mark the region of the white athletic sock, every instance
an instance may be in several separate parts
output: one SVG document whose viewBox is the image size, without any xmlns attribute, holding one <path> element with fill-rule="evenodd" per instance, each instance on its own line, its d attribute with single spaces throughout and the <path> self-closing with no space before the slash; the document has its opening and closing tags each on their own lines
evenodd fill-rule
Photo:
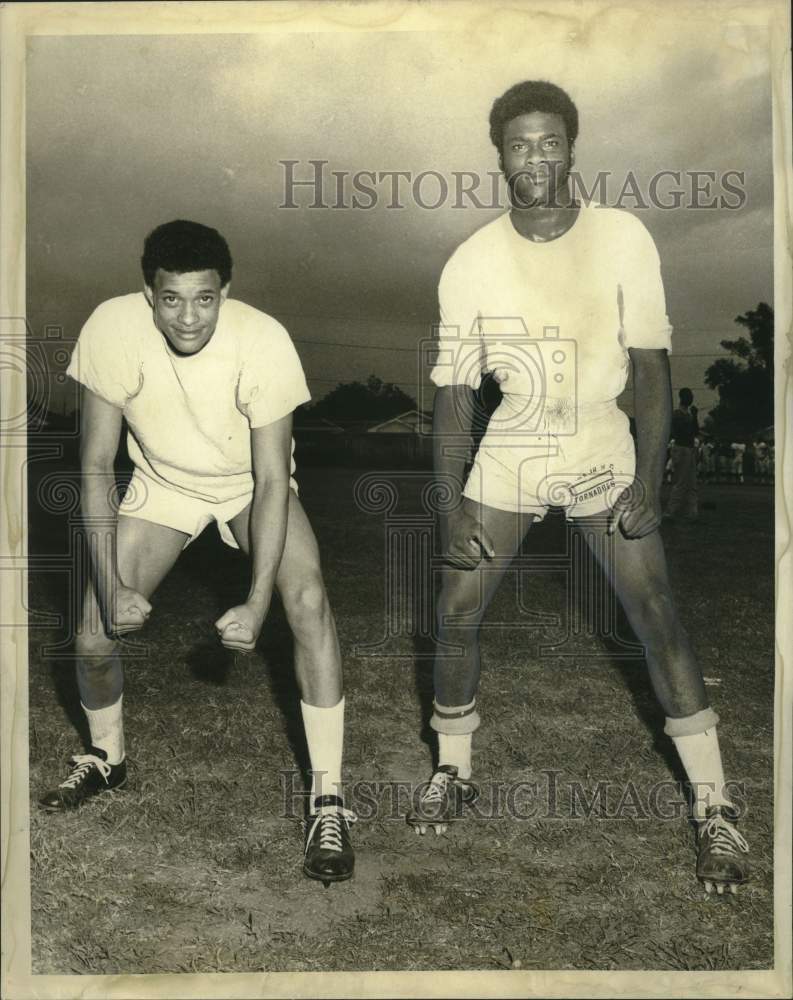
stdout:
<svg viewBox="0 0 793 1000">
<path fill-rule="evenodd" d="M 472 772 L 472 733 L 458 734 L 451 734 L 438 732 L 439 765 L 452 765 L 458 768 L 458 777 L 464 780 L 470 779 Z"/>
<path fill-rule="evenodd" d="M 341 773 L 343 748 L 345 700 L 343 696 L 338 705 L 328 708 L 311 705 L 301 700 L 301 708 L 312 771 L 311 807 L 312 813 L 315 798 L 325 795 L 336 795 L 342 797 Z"/>
<path fill-rule="evenodd" d="M 732 805 L 725 794 L 725 782 L 716 726 L 702 732 L 690 735 L 672 737 L 692 789 L 694 800 L 694 818 L 705 819 L 705 809 L 714 805 Z"/>
<path fill-rule="evenodd" d="M 90 709 L 82 705 L 88 721 L 91 737 L 92 745 L 106 752 L 108 763 L 114 765 L 121 763 L 125 755 L 124 736 L 122 714 L 122 707 L 123 695 L 114 703 L 101 709 Z"/>
</svg>

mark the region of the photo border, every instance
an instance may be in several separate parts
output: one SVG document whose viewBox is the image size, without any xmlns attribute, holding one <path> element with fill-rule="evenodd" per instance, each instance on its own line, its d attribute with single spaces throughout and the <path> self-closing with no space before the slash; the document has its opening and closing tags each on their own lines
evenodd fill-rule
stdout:
<svg viewBox="0 0 793 1000">
<path fill-rule="evenodd" d="M 775 700 L 775 968 L 770 971 L 689 972 L 653 971 L 629 972 L 525 971 L 269 973 L 77 976 L 31 975 L 28 750 L 27 627 L 0 630 L 2 724 L 0 734 L 2 801 L 2 991 L 11 1000 L 33 997 L 408 997 L 612 997 L 616 996 L 783 997 L 791 993 L 791 712 L 793 697 L 789 663 L 793 654 L 793 616 L 782 613 L 793 608 L 793 566 L 790 548 L 793 502 L 783 483 L 793 483 L 793 397 L 790 360 L 793 323 L 793 243 L 791 119 L 790 11 L 784 0 L 740 4 L 674 0 L 663 7 L 668 17 L 724 17 L 741 24 L 769 24 L 771 39 L 774 142 L 774 303 L 777 331 L 775 421 L 777 440 L 775 581 L 777 598 Z M 474 31 L 482 19 L 527 8 L 586 19 L 609 4 L 563 0 L 500 5 L 460 0 L 433 0 L 427 3 L 79 3 L 18 3 L 0 9 L 2 114 L 0 118 L 0 246 L 4 266 L 0 278 L 0 317 L 25 317 L 25 42 L 30 35 L 204 34 L 329 31 Z M 26 559 L 24 496 L 11 495 L 12 484 L 19 484 L 26 456 L 25 439 L 0 441 L 0 469 L 4 501 L 0 524 L 0 558 Z M 0 621 L 24 611 L 25 573 L 5 574 L 0 592 Z M 22 374 L 7 384 L 0 406 L 4 414 L 24 411 L 26 384 Z M 646 0 L 624 0 L 619 9 L 659 10 Z"/>
</svg>

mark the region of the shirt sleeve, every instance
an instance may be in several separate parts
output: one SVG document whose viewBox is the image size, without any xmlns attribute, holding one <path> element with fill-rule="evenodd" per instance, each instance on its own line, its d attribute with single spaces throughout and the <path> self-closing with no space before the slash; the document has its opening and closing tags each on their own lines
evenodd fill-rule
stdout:
<svg viewBox="0 0 793 1000">
<path fill-rule="evenodd" d="M 237 385 L 236 406 L 247 418 L 252 429 L 275 422 L 293 411 L 311 398 L 298 354 L 286 329 L 271 318 L 268 323 L 257 328 L 248 339 Z"/>
<path fill-rule="evenodd" d="M 429 378 L 437 386 L 466 385 L 475 390 L 480 387 L 482 376 L 482 344 L 479 328 L 479 312 L 470 291 L 470 284 L 464 280 L 457 262 L 452 258 L 447 264 L 442 274 L 438 289 L 440 320 L 437 330 L 433 364 Z"/>
<path fill-rule="evenodd" d="M 109 403 L 122 409 L 139 390 L 141 382 L 140 366 L 136 362 L 127 340 L 123 322 L 111 300 L 97 307 L 82 328 L 72 354 L 66 374 Z"/>
<path fill-rule="evenodd" d="M 626 227 L 626 238 L 623 242 L 623 264 L 620 277 L 622 330 L 626 347 L 649 349 L 664 349 L 671 354 L 671 339 L 672 329 L 666 311 L 665 295 L 661 273 L 660 259 L 653 239 L 643 224 L 635 217 L 625 213 L 625 217 L 630 220 Z"/>
</svg>

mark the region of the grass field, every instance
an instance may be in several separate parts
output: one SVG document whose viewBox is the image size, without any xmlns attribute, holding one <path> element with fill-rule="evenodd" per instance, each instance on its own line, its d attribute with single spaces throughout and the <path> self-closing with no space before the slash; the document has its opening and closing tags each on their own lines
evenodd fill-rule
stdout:
<svg viewBox="0 0 793 1000">
<path fill-rule="evenodd" d="M 285 970 L 558 969 L 762 969 L 773 965 L 772 906 L 773 603 L 771 490 L 767 487 L 706 486 L 701 523 L 663 528 L 680 608 L 722 720 L 720 735 L 729 776 L 744 783 L 747 808 L 743 829 L 753 848 L 754 880 L 733 898 L 706 898 L 694 877 L 693 832 L 685 819 L 650 819 L 646 804 L 654 786 L 681 778 L 640 660 L 615 660 L 599 638 L 582 636 L 575 656 L 539 655 L 539 646 L 563 635 L 566 584 L 561 573 L 525 575 L 523 605 L 561 615 L 561 626 L 517 630 L 497 623 L 531 618 L 516 607 L 515 586 L 502 585 L 483 637 L 482 727 L 475 738 L 475 775 L 483 786 L 481 814 L 443 836 L 419 838 L 407 827 L 394 783 L 426 780 L 432 764 L 427 737 L 431 663 L 421 656 L 354 657 L 354 647 L 384 634 L 384 518 L 356 510 L 352 490 L 361 470 L 304 469 L 300 490 L 318 536 L 345 660 L 347 703 L 346 779 L 355 782 L 361 817 L 353 831 L 358 854 L 355 879 L 328 890 L 301 877 L 301 825 L 282 787 L 303 787 L 301 778 L 287 772 L 307 763 L 290 664 L 290 637 L 279 608 L 272 612 L 256 654 L 235 656 L 218 646 L 211 623 L 245 594 L 248 567 L 209 530 L 188 550 L 156 596 L 151 621 L 137 639 L 140 655 L 128 661 L 125 706 L 130 782 L 125 790 L 95 799 L 76 814 L 50 815 L 38 810 L 35 797 L 62 777 L 65 759 L 80 746 L 76 695 L 69 660 L 42 654 L 64 631 L 33 621 L 30 644 L 30 721 L 33 972 L 38 973 L 127 973 Z M 67 552 L 67 515 L 41 514 L 32 504 L 30 534 L 33 554 Z M 42 570 L 30 576 L 30 608 L 35 612 L 60 612 L 67 592 L 64 576 Z M 592 802 L 599 782 L 608 782 L 605 816 L 573 816 L 572 784 Z M 564 543 L 564 528 L 555 518 L 536 530 L 532 545 L 551 553 Z M 414 482 L 403 498 L 408 510 L 417 505 L 421 482 Z M 681 802 L 679 793 L 666 790 L 664 803 Z"/>
</svg>

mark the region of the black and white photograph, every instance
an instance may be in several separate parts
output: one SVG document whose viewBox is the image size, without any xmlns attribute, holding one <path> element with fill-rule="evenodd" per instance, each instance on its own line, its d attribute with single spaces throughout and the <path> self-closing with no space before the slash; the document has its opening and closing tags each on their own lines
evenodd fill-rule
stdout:
<svg viewBox="0 0 793 1000">
<path fill-rule="evenodd" d="M 788 996 L 791 990 L 791 445 L 790 332 L 793 322 L 790 12 L 786 3 L 518 1 L 429 3 L 26 3 L 4 6 L 0 456 L 2 460 L 3 995 L 9 997 L 263 997 Z"/>
</svg>

